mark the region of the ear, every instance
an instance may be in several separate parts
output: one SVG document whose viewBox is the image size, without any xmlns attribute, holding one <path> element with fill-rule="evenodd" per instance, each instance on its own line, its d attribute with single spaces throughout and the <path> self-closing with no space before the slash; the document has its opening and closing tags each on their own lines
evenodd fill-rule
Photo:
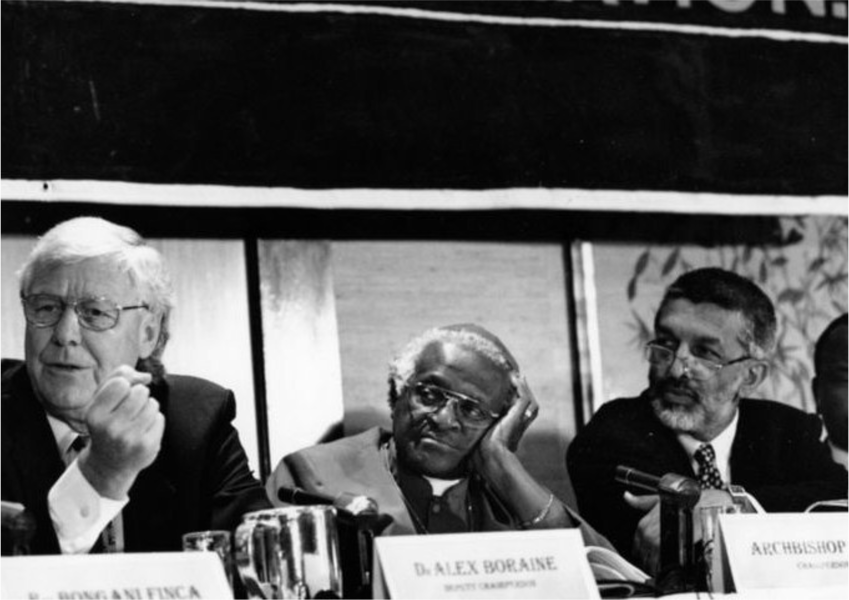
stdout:
<svg viewBox="0 0 849 600">
<path fill-rule="evenodd" d="M 769 366 L 767 362 L 758 360 L 753 360 L 747 367 L 743 375 L 743 382 L 740 391 L 742 396 L 749 396 L 767 377 L 769 373 Z"/>
<path fill-rule="evenodd" d="M 150 311 L 146 311 L 139 325 L 140 329 L 139 336 L 140 348 L 139 359 L 148 359 L 156 347 L 159 337 L 162 324 L 162 315 Z"/>
</svg>

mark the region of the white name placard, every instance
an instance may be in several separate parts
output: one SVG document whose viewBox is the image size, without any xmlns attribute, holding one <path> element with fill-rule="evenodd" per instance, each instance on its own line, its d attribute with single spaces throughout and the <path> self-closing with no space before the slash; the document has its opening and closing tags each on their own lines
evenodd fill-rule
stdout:
<svg viewBox="0 0 849 600">
<path fill-rule="evenodd" d="M 723 548 L 734 587 L 738 593 L 757 590 L 781 588 L 848 588 L 849 577 L 849 513 L 773 513 L 769 514 L 724 514 L 719 516 L 719 529 Z"/>
<path fill-rule="evenodd" d="M 375 542 L 373 598 L 561 598 L 600 598 L 587 560 L 582 538 L 579 530 L 558 530 L 380 537 Z"/>
<path fill-rule="evenodd" d="M 213 598 L 233 598 L 221 561 L 216 554 L 209 552 L 170 552 L 166 553 L 144 553 L 10 557 L 0 558 L 0 590 L 3 598 L 49 599 L 65 600 L 89 599 L 120 600 L 147 600 Z"/>
</svg>

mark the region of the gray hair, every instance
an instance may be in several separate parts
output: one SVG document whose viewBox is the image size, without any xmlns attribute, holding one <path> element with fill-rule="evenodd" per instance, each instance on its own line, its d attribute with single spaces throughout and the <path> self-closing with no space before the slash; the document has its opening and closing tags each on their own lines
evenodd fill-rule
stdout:
<svg viewBox="0 0 849 600">
<path fill-rule="evenodd" d="M 519 374 L 519 369 L 513 357 L 496 336 L 477 326 L 453 326 L 429 329 L 411 340 L 389 364 L 389 404 L 392 408 L 396 401 L 406 393 L 422 354 L 427 347 L 433 343 L 452 343 L 474 351 L 486 357 L 505 372 L 508 377 Z"/>
<path fill-rule="evenodd" d="M 106 260 L 128 275 L 133 285 L 139 290 L 152 313 L 160 317 L 160 331 L 154 350 L 148 358 L 140 360 L 136 368 L 153 374 L 156 379 L 165 374 L 161 358 L 168 340 L 170 314 L 174 305 L 171 279 L 162 255 L 133 230 L 96 217 L 78 217 L 60 223 L 41 236 L 28 258 L 18 273 L 20 293 L 26 295 L 33 280 L 38 274 L 66 265 L 72 265 L 95 259 Z"/>
<path fill-rule="evenodd" d="M 675 299 L 685 299 L 695 304 L 710 303 L 729 311 L 738 312 L 744 321 L 744 329 L 741 333 L 741 342 L 747 349 L 748 354 L 755 358 L 764 359 L 775 349 L 777 321 L 773 304 L 766 294 L 755 283 L 733 272 L 713 267 L 708 267 L 690 271 L 681 275 L 667 288 L 656 316 L 656 324 L 665 307 Z"/>
</svg>

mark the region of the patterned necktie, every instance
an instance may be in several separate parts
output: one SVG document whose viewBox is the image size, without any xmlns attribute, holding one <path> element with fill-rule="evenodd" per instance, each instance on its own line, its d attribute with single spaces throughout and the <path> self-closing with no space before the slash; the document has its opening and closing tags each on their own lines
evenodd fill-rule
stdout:
<svg viewBox="0 0 849 600">
<path fill-rule="evenodd" d="M 700 446 L 693 455 L 699 467 L 699 471 L 698 475 L 701 489 L 723 489 L 724 487 L 720 473 L 716 465 L 716 461 L 715 452 L 712 445 L 705 443 Z"/>
</svg>

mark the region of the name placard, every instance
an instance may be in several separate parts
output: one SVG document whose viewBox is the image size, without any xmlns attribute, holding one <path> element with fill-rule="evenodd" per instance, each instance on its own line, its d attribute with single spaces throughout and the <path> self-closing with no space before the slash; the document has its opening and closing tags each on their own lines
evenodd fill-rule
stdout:
<svg viewBox="0 0 849 600">
<path fill-rule="evenodd" d="M 375 540 L 373 598 L 600 598 L 587 560 L 582 538 L 579 530 L 554 530 L 381 537 Z"/>
<path fill-rule="evenodd" d="M 771 588 L 847 588 L 849 580 L 849 515 L 845 513 L 774 513 L 770 514 L 724 514 L 719 516 L 719 532 L 733 586 L 739 592 Z M 726 580 L 723 591 L 731 591 Z"/>
<path fill-rule="evenodd" d="M 53 599 L 62 600 L 93 599 L 114 600 L 149 600 L 211 598 L 233 598 L 221 561 L 216 554 L 209 552 L 170 552 L 166 553 L 148 553 L 7 557 L 0 558 L 0 593 L 3 598 Z"/>
</svg>

